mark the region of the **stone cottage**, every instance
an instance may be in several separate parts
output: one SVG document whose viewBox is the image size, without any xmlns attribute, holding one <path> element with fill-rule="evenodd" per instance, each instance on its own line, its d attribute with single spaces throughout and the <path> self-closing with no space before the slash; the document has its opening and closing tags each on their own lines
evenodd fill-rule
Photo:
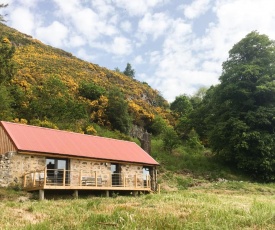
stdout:
<svg viewBox="0 0 275 230">
<path fill-rule="evenodd" d="M 159 164 L 146 152 L 134 142 L 125 141 L 64 131 L 21 124 L 1 121 L 0 124 L 0 186 L 7 186 L 11 184 L 16 184 L 28 191 L 32 191 L 39 190 L 41 199 L 44 197 L 44 190 L 60 189 L 73 190 L 77 195 L 79 190 L 98 190 L 105 191 L 107 196 L 110 191 L 131 191 L 135 193 L 139 191 L 148 192 L 156 190 L 157 186 L 157 172 L 156 168 Z"/>
</svg>

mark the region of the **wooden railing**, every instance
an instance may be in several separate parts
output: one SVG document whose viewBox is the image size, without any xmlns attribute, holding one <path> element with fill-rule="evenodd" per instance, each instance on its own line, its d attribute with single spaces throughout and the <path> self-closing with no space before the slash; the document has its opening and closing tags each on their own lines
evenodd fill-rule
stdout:
<svg viewBox="0 0 275 230">
<path fill-rule="evenodd" d="M 63 187 L 72 187 L 85 189 L 100 188 L 104 189 L 105 188 L 115 188 L 120 189 L 118 188 L 151 189 L 151 179 L 149 175 L 137 174 L 111 173 L 102 173 L 90 171 L 76 171 L 59 169 L 59 170 L 46 169 L 44 170 L 40 170 L 27 173 L 23 176 L 23 188 L 26 189 L 40 188 Z"/>
</svg>

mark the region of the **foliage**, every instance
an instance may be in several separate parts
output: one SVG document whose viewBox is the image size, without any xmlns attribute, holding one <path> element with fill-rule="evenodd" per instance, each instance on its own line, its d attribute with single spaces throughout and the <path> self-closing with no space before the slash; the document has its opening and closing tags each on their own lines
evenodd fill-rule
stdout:
<svg viewBox="0 0 275 230">
<path fill-rule="evenodd" d="M 36 120 L 32 120 L 29 122 L 33 125 L 47 128 L 55 129 L 59 129 L 58 126 L 57 126 L 53 123 L 47 120 L 44 120 L 42 121 L 38 119 Z"/>
<path fill-rule="evenodd" d="M 83 119 L 87 116 L 87 112 L 84 107 L 83 103 L 76 100 L 69 94 L 67 87 L 59 77 L 55 76 L 49 78 L 39 86 L 32 87 L 32 89 L 34 96 L 31 101 L 29 106 L 32 113 L 32 117 L 42 120 L 45 118 L 47 118 L 54 122 L 65 123 L 75 120 Z"/>
<path fill-rule="evenodd" d="M 138 100 L 134 101 L 132 100 L 128 102 L 128 110 L 130 115 L 134 118 L 133 123 L 139 126 L 140 127 L 144 127 L 146 128 L 151 125 L 152 121 L 153 121 L 154 115 L 145 108 L 144 108 L 142 100 Z"/>
<path fill-rule="evenodd" d="M 184 140 L 188 139 L 188 135 L 192 128 L 189 116 L 193 109 L 192 103 L 190 97 L 186 95 L 179 95 L 181 96 L 177 96 L 175 100 L 171 103 L 170 108 L 176 120 L 175 125 L 175 129 L 177 133 L 178 133 L 182 140 Z"/>
<path fill-rule="evenodd" d="M 156 115 L 148 131 L 154 135 L 157 136 L 163 134 L 166 129 L 168 126 L 167 122 L 160 116 Z"/>
<path fill-rule="evenodd" d="M 71 131 L 79 131 L 78 126 L 83 133 L 90 122 L 97 123 L 112 129 L 112 126 L 106 113 L 109 99 L 108 91 L 114 87 L 120 88 L 125 100 L 128 105 L 128 113 L 131 113 L 133 123 L 145 128 L 150 125 L 155 115 L 158 114 L 166 119 L 173 119 L 166 110 L 168 104 L 157 90 L 152 89 L 148 84 L 144 84 L 125 75 L 119 71 L 112 71 L 94 64 L 83 61 L 62 50 L 47 46 L 28 35 L 20 33 L 0 23 L 0 37 L 7 38 L 12 42 L 3 44 L 10 48 L 17 47 L 11 60 L 17 68 L 17 72 L 13 74 L 10 81 L 5 79 L 5 82 L 9 83 L 8 94 L 11 100 L 11 109 L 8 113 L 9 121 L 13 117 L 28 119 L 28 122 L 37 119 L 42 121 L 47 120 L 56 124 L 59 128 L 74 129 Z M 54 85 L 53 78 L 56 78 L 56 85 Z M 54 96 L 50 98 L 51 90 Z M 73 125 L 83 123 L 83 125 Z M 60 117 L 57 115 L 60 111 Z M 9 59 L 5 59 L 6 63 Z"/>
<path fill-rule="evenodd" d="M 0 116 L 0 120 L 7 120 L 11 119 L 12 111 L 11 107 L 12 99 L 12 98 L 8 90 L 7 91 L 7 87 L 3 86 L 0 85 Z"/>
<path fill-rule="evenodd" d="M 133 78 L 135 77 L 135 71 L 136 70 L 132 69 L 132 67 L 130 63 L 127 63 L 127 65 L 124 71 L 123 70 L 123 74 L 125 74 L 125 75 L 130 77 Z"/>
<path fill-rule="evenodd" d="M 79 92 L 80 96 L 84 97 L 91 100 L 95 100 L 99 99 L 100 96 L 104 94 L 105 90 L 101 87 L 97 85 L 92 82 L 82 82 L 80 83 Z"/>
<path fill-rule="evenodd" d="M 229 59 L 223 63 L 223 72 L 220 78 L 221 83 L 214 88 L 210 104 L 211 110 L 208 112 L 209 138 L 211 146 L 217 155 L 230 162 L 236 164 L 240 168 L 248 172 L 256 178 L 271 181 L 275 181 L 275 136 L 274 132 L 275 128 L 275 118 L 274 120 L 275 109 L 275 43 L 269 39 L 266 35 L 261 35 L 256 32 L 251 32 L 231 49 L 229 53 Z"/>
<path fill-rule="evenodd" d="M 189 125 L 194 128 L 200 137 L 200 139 L 202 142 L 204 146 L 209 147 L 208 134 L 210 129 L 215 125 L 215 121 L 211 119 L 213 115 L 212 111 L 214 110 L 216 106 L 212 101 L 214 92 L 216 88 L 212 85 L 206 92 L 204 96 L 201 100 L 197 100 L 196 109 L 195 109 L 190 113 L 188 117 L 190 121 Z"/>
<path fill-rule="evenodd" d="M 171 155 L 173 149 L 175 149 L 180 143 L 179 137 L 178 136 L 176 132 L 173 128 L 174 127 L 169 126 L 163 131 L 162 136 L 163 143 L 164 149 L 168 151 Z"/>
<path fill-rule="evenodd" d="M 14 63 L 12 60 L 13 54 L 14 56 L 15 49 L 14 47 L 9 40 L 10 39 L 4 38 L 1 39 L 0 48 L 0 85 L 2 85 L 6 83 L 11 79 L 15 72 Z"/>
<path fill-rule="evenodd" d="M 188 96 L 186 95 L 179 95 L 181 96 L 177 96 L 175 100 L 171 103 L 170 108 L 173 112 L 178 113 L 179 116 L 183 116 L 189 114 L 192 109 L 192 105 Z"/>
<path fill-rule="evenodd" d="M 128 113 L 128 104 L 125 100 L 124 96 L 118 88 L 114 88 L 109 92 L 109 96 L 108 105 L 106 110 L 106 114 L 108 117 L 108 119 L 112 125 L 113 130 L 118 130 L 126 135 L 129 131 L 130 127 L 130 120 L 131 122 L 130 116 Z"/>
</svg>

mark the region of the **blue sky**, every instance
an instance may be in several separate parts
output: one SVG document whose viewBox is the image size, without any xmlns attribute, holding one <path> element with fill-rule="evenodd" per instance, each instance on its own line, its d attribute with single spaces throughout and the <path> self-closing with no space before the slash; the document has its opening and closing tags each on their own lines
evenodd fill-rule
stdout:
<svg viewBox="0 0 275 230">
<path fill-rule="evenodd" d="M 173 101 L 176 96 L 183 94 L 192 95 L 202 86 L 208 87 L 217 84 L 222 70 L 221 63 L 227 59 L 229 50 L 247 34 L 253 30 L 268 35 L 271 39 L 275 39 L 275 0 L 269 0 L 124 0 L 0 0 L 0 3 L 9 3 L 8 7 L 0 12 L 3 14 L 7 13 L 6 24 L 22 32 L 30 35 L 46 44 L 63 49 L 82 59 L 110 69 L 118 68 L 123 71 L 128 61 L 135 70 L 137 80 L 146 82 L 161 93 L 169 102 Z"/>
</svg>

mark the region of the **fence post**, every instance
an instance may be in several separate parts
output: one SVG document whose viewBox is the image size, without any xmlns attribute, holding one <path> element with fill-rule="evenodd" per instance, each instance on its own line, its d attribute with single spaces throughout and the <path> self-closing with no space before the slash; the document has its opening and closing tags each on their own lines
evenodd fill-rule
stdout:
<svg viewBox="0 0 275 230">
<path fill-rule="evenodd" d="M 47 177 L 47 168 L 45 166 L 44 171 L 44 183 L 43 181 L 44 187 L 46 185 Z"/>
<path fill-rule="evenodd" d="M 23 187 L 26 187 L 26 174 L 24 174 L 24 176 Z"/>
<path fill-rule="evenodd" d="M 83 185 L 82 184 L 82 170 L 80 170 L 79 177 L 79 186 Z"/>
<path fill-rule="evenodd" d="M 33 175 L 33 187 L 35 187 L 36 183 L 35 181 L 36 177 L 36 172 L 34 172 Z"/>
<path fill-rule="evenodd" d="M 66 177 L 66 169 L 63 169 L 63 186 L 65 186 L 65 183 L 66 179 L 65 181 Z"/>
</svg>

